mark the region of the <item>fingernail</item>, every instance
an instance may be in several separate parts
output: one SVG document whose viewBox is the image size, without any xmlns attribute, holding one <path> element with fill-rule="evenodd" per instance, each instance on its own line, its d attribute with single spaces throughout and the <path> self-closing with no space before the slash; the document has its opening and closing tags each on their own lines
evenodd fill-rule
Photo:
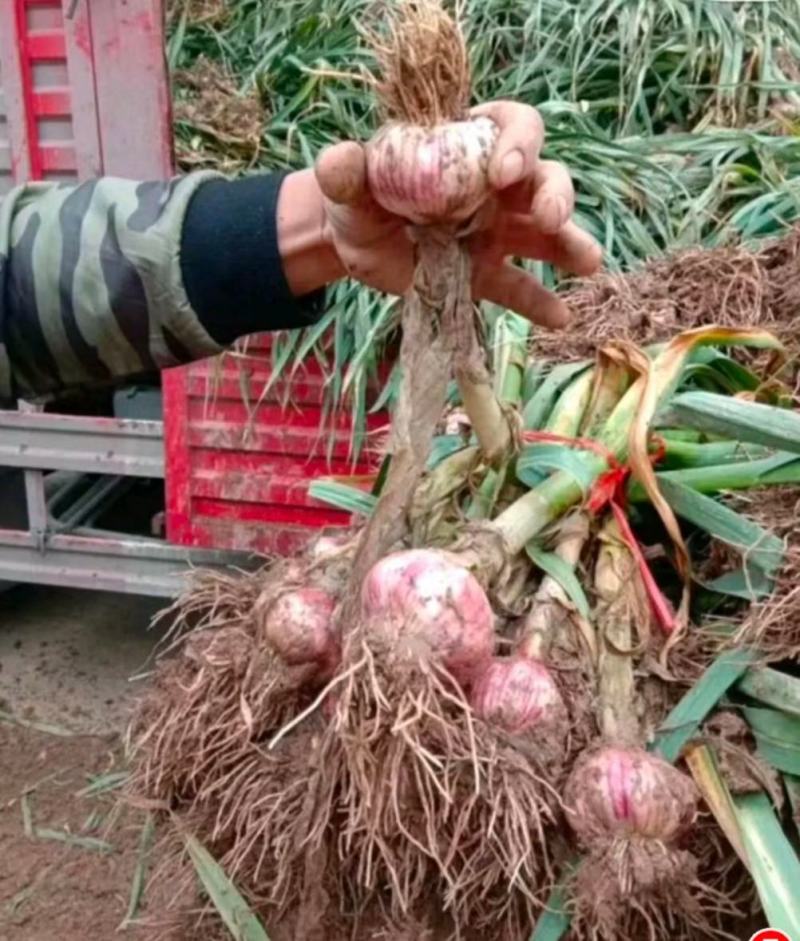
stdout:
<svg viewBox="0 0 800 941">
<path fill-rule="evenodd" d="M 505 155 L 502 162 L 499 175 L 499 184 L 500 188 L 504 188 L 518 182 L 522 177 L 524 169 L 524 158 L 521 150 L 515 149 Z"/>
</svg>

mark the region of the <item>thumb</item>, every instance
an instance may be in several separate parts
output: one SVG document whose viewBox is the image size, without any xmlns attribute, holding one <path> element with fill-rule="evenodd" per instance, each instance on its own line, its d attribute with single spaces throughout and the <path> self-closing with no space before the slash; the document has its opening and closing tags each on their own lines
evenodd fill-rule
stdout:
<svg viewBox="0 0 800 941">
<path fill-rule="evenodd" d="M 355 141 L 348 141 L 329 146 L 318 157 L 315 164 L 315 172 L 317 181 L 324 196 L 335 204 L 355 206 L 369 199 L 366 165 L 366 155 L 363 147 Z"/>
</svg>

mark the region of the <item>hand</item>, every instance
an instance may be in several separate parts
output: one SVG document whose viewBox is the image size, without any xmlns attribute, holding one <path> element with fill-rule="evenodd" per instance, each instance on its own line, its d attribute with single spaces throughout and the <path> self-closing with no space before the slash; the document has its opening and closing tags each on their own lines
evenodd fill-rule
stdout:
<svg viewBox="0 0 800 941">
<path fill-rule="evenodd" d="M 490 117 L 501 130 L 489 165 L 489 175 L 496 197 L 481 215 L 479 230 L 469 238 L 473 264 L 473 295 L 513 310 L 539 324 L 553 328 L 565 325 L 569 313 L 563 300 L 545 289 L 532 274 L 508 262 L 509 256 L 547 261 L 572 274 L 587 275 L 599 269 L 602 253 L 596 241 L 573 222 L 574 192 L 568 171 L 560 163 L 539 159 L 544 133 L 542 119 L 534 107 L 503 101 L 477 107 L 472 113 Z M 313 182 L 309 171 L 291 176 L 284 184 L 279 205 L 279 240 L 290 285 L 310 289 L 310 282 L 304 284 L 302 272 L 313 281 L 334 280 L 345 273 L 377 289 L 401 295 L 410 285 L 413 269 L 413 246 L 406 233 L 407 222 L 381 208 L 368 192 L 365 151 L 359 143 L 346 142 L 327 148 L 317 160 Z M 299 200 L 320 224 L 319 238 L 330 247 L 327 253 L 306 248 L 305 264 L 292 264 L 289 240 L 280 240 L 281 215 L 285 224 Z M 319 210 L 313 204 L 321 197 Z"/>
</svg>

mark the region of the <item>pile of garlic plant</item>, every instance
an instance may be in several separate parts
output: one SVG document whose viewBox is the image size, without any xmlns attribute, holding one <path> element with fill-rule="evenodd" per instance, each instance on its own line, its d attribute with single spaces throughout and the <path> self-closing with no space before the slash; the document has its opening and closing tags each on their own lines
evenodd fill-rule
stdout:
<svg viewBox="0 0 800 941">
<path fill-rule="evenodd" d="M 743 796 L 731 797 L 709 744 L 690 744 L 711 709 L 735 687 L 752 698 L 751 654 L 726 633 L 697 631 L 697 599 L 768 596 L 783 559 L 780 541 L 717 498 L 729 489 L 796 483 L 800 474 L 800 419 L 786 404 L 775 358 L 759 371 L 735 358 L 735 349 L 783 352 L 774 336 L 757 328 L 701 327 L 647 350 L 622 341 L 605 345 L 594 361 L 539 370 L 527 361 L 525 328 L 511 316 L 497 320 L 490 352 L 473 313 L 466 241 L 472 217 L 488 194 L 487 165 L 496 132 L 485 118 L 469 118 L 466 52 L 457 24 L 433 0 L 406 4 L 377 48 L 382 70 L 377 88 L 390 123 L 367 146 L 367 168 L 375 197 L 409 219 L 418 265 L 402 312 L 401 382 L 386 466 L 369 493 L 319 481 L 314 496 L 364 511 L 365 524 L 352 539 L 323 538 L 305 554 L 248 576 L 202 576 L 176 604 L 181 639 L 158 670 L 132 730 L 134 794 L 166 812 L 162 823 L 204 844 L 257 916 L 278 938 L 377 936 L 448 938 L 555 939 L 571 929 L 575 938 L 705 938 L 737 931 L 757 894 L 772 925 L 798 929 L 796 903 L 764 882 L 768 870 L 789 881 L 798 867 L 770 804 L 791 788 L 792 762 L 775 766 L 787 782 L 762 775 L 758 752 L 780 717 L 753 720 L 754 747 L 719 736 Z M 203 856 L 204 887 L 229 925 L 229 899 Z M 732 548 L 715 573 L 698 564 L 711 541 Z M 684 699 L 675 689 L 702 676 Z"/>
</svg>

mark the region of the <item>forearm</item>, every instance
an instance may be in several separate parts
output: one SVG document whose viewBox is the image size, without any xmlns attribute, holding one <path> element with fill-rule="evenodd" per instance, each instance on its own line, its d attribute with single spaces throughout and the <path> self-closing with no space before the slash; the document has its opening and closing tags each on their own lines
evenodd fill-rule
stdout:
<svg viewBox="0 0 800 941">
<path fill-rule="evenodd" d="M 212 174 L 195 174 L 172 182 L 139 184 L 106 178 L 73 188 L 35 185 L 15 191 L 0 206 L 0 341 L 0 398 L 13 394 L 31 396 L 72 387 L 106 383 L 216 353 L 241 335 L 258 331 L 301 326 L 313 321 L 321 306 L 321 296 L 301 297 L 341 275 L 336 256 L 321 236 L 321 202 L 310 188 L 307 173 L 285 177 L 261 177 L 231 182 Z"/>
</svg>

